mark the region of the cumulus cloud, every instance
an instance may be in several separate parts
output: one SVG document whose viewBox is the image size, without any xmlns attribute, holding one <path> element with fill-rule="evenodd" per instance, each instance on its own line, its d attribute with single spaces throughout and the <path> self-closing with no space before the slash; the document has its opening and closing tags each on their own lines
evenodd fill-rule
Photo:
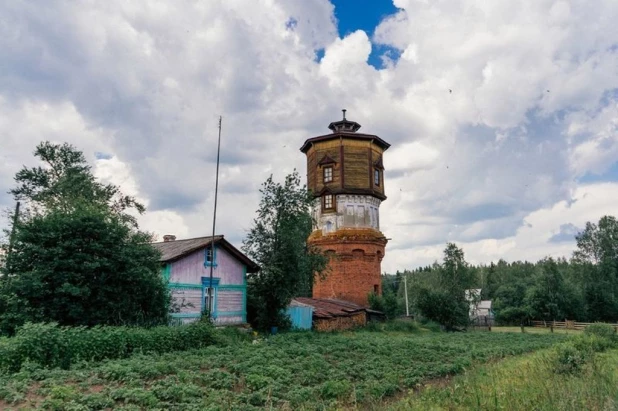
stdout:
<svg viewBox="0 0 618 411">
<path fill-rule="evenodd" d="M 0 191 L 0 206 L 9 207 L 12 176 L 24 164 L 31 164 L 33 147 L 41 140 L 69 141 L 84 151 L 99 177 L 116 183 L 148 204 L 149 212 L 141 219 L 143 227 L 160 235 L 172 233 L 182 237 L 209 234 L 211 227 L 218 118 L 223 118 L 218 230 L 238 245 L 251 224 L 259 199 L 259 185 L 271 174 L 280 179 L 295 168 L 304 174 L 305 160 L 298 148 L 307 137 L 325 133 L 328 122 L 339 118 L 340 108 L 348 108 L 348 117 L 362 124 L 364 132 L 378 134 L 393 145 L 385 156 L 387 200 L 382 205 L 382 229 L 391 240 L 384 262 L 385 270 L 409 268 L 439 258 L 446 240 L 464 244 L 469 256 L 479 262 L 503 257 L 532 259 L 547 253 L 570 253 L 573 244 L 554 240 L 568 231 L 565 225 L 579 227 L 611 210 L 592 201 L 599 188 L 578 181 L 588 173 L 603 176 L 618 155 L 616 93 L 618 86 L 618 2 L 599 0 L 594 7 L 580 1 L 497 1 L 465 0 L 458 2 L 394 0 L 399 12 L 385 18 L 372 34 L 358 30 L 340 38 L 332 4 L 327 0 L 174 2 L 153 0 L 88 3 L 50 0 L 42 3 L 6 2 L 0 5 Z M 389 62 L 380 70 L 368 64 L 369 55 L 378 46 L 399 51 L 383 57 Z M 561 204 L 572 204 L 578 215 L 563 210 Z M 552 224 L 534 220 L 539 213 Z M 318 63 L 315 55 L 322 49 L 324 54 Z"/>
</svg>

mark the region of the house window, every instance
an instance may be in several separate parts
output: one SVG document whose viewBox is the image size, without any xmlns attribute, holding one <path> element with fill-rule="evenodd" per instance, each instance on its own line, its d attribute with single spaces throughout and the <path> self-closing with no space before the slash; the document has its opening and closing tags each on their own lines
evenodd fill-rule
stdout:
<svg viewBox="0 0 618 411">
<path fill-rule="evenodd" d="M 325 210 L 333 209 L 333 196 L 332 194 L 328 194 L 324 196 L 324 200 L 323 207 Z"/>
<path fill-rule="evenodd" d="M 379 285 L 375 284 L 374 285 L 374 294 L 379 294 Z"/>
<path fill-rule="evenodd" d="M 328 183 L 333 181 L 333 167 L 329 166 L 330 167 L 324 167 L 323 170 L 323 181 L 324 183 Z"/>
<path fill-rule="evenodd" d="M 204 295 L 203 312 L 208 312 L 212 315 L 216 312 L 215 308 L 216 298 L 216 288 L 214 287 L 210 288 L 206 287 L 204 291 Z"/>
<path fill-rule="evenodd" d="M 204 266 L 206 267 L 211 266 L 216 267 L 217 265 L 216 260 L 216 256 L 217 252 L 215 247 L 214 252 L 214 259 L 213 256 L 213 248 L 208 246 L 205 250 L 205 255 Z"/>
<path fill-rule="evenodd" d="M 202 312 L 209 311 L 212 318 L 216 318 L 218 309 L 217 304 L 218 288 L 220 281 L 220 277 L 213 277 L 211 282 L 209 277 L 202 277 L 202 308 L 201 306 Z"/>
<path fill-rule="evenodd" d="M 380 186 L 380 170 L 376 169 L 374 171 L 374 185 L 379 186 Z"/>
</svg>

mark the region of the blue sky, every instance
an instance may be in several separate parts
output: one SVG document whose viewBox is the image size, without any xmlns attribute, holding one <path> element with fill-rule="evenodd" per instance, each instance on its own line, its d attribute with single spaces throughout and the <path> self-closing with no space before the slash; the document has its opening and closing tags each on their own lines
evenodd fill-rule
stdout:
<svg viewBox="0 0 618 411">
<path fill-rule="evenodd" d="M 500 0 L 417 1 L 413 0 L 215 0 L 188 4 L 156 0 L 81 2 L 50 0 L 43 2 L 0 2 L 0 209 L 10 209 L 15 202 L 6 192 L 12 187 L 14 174 L 24 165 L 34 165 L 32 151 L 39 141 L 69 142 L 84 151 L 98 178 L 120 185 L 124 192 L 137 196 L 149 207 L 139 224 L 156 235 L 174 234 L 183 239 L 208 234 L 212 213 L 218 115 L 223 115 L 222 160 L 218 220 L 219 231 L 238 247 L 251 224 L 259 203 L 259 185 L 271 175 L 279 181 L 296 168 L 304 176 L 307 162 L 298 149 L 306 138 L 329 132 L 326 126 L 348 108 L 348 118 L 362 124 L 361 132 L 377 134 L 392 145 L 384 156 L 386 201 L 381 204 L 380 225 L 389 240 L 382 268 L 388 272 L 430 264 L 441 257 L 446 241 L 457 242 L 471 262 L 539 259 L 548 255 L 569 257 L 575 248 L 574 233 L 589 221 L 597 221 L 605 214 L 616 214 L 618 192 L 618 1 L 597 0 L 594 7 L 577 0 L 524 1 Z M 385 53 L 395 64 L 383 65 Z M 7 220 L 0 216 L 0 229 L 8 226 Z"/>
<path fill-rule="evenodd" d="M 373 36 L 375 29 L 383 19 L 397 12 L 397 9 L 391 0 L 333 0 L 334 9 L 334 13 L 338 23 L 337 29 L 340 37 L 344 37 L 357 30 L 362 30 L 366 32 L 370 38 Z M 383 67 L 383 63 L 380 57 L 383 53 L 390 51 L 394 59 L 397 54 L 396 49 L 380 45 L 373 44 L 372 52 L 369 58 L 368 63 L 374 67 L 379 69 Z"/>
</svg>

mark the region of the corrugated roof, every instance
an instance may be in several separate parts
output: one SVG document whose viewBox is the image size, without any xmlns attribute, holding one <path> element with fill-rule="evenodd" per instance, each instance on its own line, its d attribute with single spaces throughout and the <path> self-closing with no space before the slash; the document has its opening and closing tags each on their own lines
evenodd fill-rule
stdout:
<svg viewBox="0 0 618 411">
<path fill-rule="evenodd" d="M 335 299 L 316 299 L 305 297 L 296 297 L 293 301 L 312 306 L 314 309 L 313 316 L 319 318 L 330 318 L 342 316 L 348 316 L 362 311 L 366 311 L 366 307 L 355 304 L 351 302 Z"/>
<path fill-rule="evenodd" d="M 211 244 L 212 236 L 188 239 L 154 243 L 150 244 L 161 253 L 160 262 L 170 262 L 178 259 L 195 251 L 205 248 Z M 243 253 L 226 240 L 223 235 L 215 235 L 215 245 L 219 245 L 247 266 L 247 272 L 258 272 L 259 266 L 250 259 Z"/>
</svg>

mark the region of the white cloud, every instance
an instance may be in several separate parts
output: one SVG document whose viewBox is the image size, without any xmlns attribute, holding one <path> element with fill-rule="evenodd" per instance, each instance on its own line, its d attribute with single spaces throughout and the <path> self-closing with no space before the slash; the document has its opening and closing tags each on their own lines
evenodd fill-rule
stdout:
<svg viewBox="0 0 618 411">
<path fill-rule="evenodd" d="M 536 261 L 548 256 L 569 258 L 576 248 L 575 237 L 569 241 L 551 242 L 550 239 L 561 232 L 562 225 L 569 224 L 582 229 L 588 221 L 596 222 L 602 215 L 615 215 L 615 205 L 618 200 L 618 182 L 582 185 L 575 190 L 572 201 L 561 201 L 551 206 L 534 211 L 524 217 L 525 224 L 518 228 L 514 235 L 501 239 L 486 239 L 472 242 L 456 241 L 457 245 L 463 248 L 467 261 L 478 264 L 503 259 L 510 261 Z M 442 251 L 446 244 L 446 239 L 443 243 L 432 246 L 420 246 L 393 250 L 389 252 L 396 255 L 384 264 L 383 269 L 390 272 L 407 267 L 430 264 L 442 260 Z"/>
<path fill-rule="evenodd" d="M 605 206 L 577 207 L 594 188 L 577 182 L 579 176 L 607 171 L 618 154 L 615 91 L 618 87 L 618 2 L 601 0 L 593 7 L 580 1 L 497 1 L 465 0 L 461 2 L 394 0 L 401 11 L 383 21 L 372 37 L 360 30 L 339 39 L 330 1 L 239 0 L 180 3 L 153 0 L 82 3 L 51 0 L 43 3 L 6 2 L 0 6 L 0 48 L 4 66 L 0 78 L 0 189 L 5 193 L 21 164 L 31 164 L 33 147 L 41 140 L 68 141 L 83 149 L 101 177 L 114 181 L 149 205 L 149 213 L 141 219 L 143 227 L 160 235 L 197 236 L 211 233 L 218 114 L 224 115 L 218 229 L 238 244 L 251 224 L 259 199 L 258 186 L 272 172 L 278 179 L 296 167 L 304 175 L 305 161 L 298 148 L 306 138 L 327 132 L 326 125 L 340 116 L 340 108 L 348 108 L 348 117 L 361 123 L 365 132 L 378 134 L 393 145 L 385 156 L 387 200 L 383 203 L 381 220 L 386 236 L 392 238 L 383 264 L 387 270 L 408 268 L 440 257 L 445 241 L 461 241 L 470 257 L 481 262 L 501 256 L 532 259 L 550 252 L 568 252 L 568 245 L 548 242 L 562 224 L 581 222 L 556 206 L 575 197 L 579 220 L 597 220 Z M 379 71 L 367 63 L 376 42 L 400 49 L 402 58 Z M 524 221 L 531 222 L 538 211 L 552 225 L 533 224 L 534 235 L 529 235 Z M 10 206 L 10 197 L 0 194 L 0 206 Z M 109 159 L 94 160 L 94 152 L 106 153 Z M 315 61 L 318 49 L 325 49 L 321 62 Z"/>
</svg>

